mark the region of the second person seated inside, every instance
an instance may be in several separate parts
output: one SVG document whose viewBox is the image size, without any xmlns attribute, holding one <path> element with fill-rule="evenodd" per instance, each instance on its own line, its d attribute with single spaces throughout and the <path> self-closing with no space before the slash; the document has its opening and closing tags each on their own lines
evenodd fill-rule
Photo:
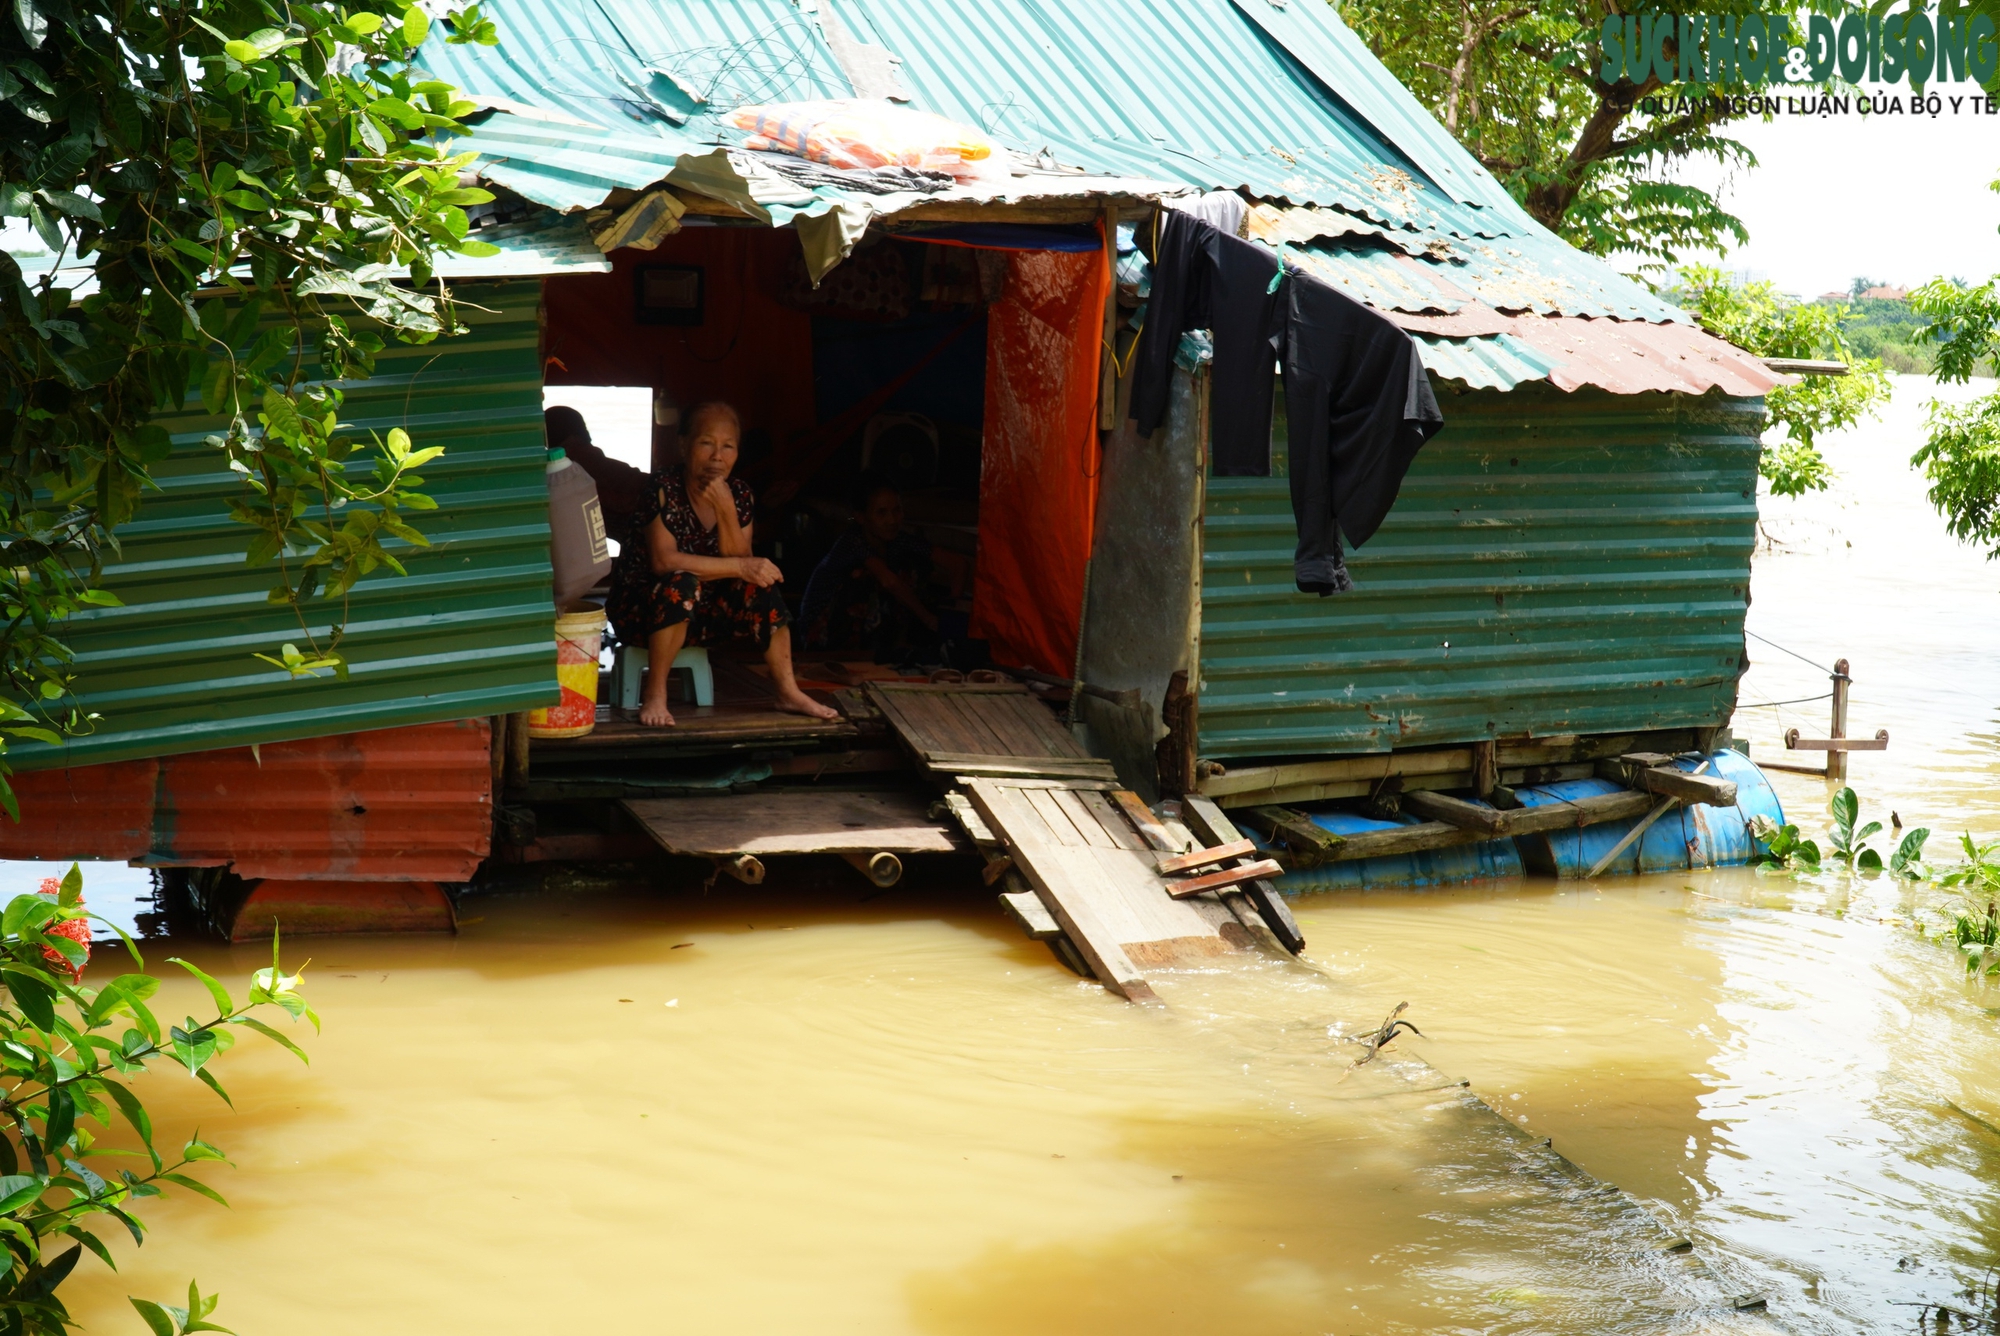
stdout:
<svg viewBox="0 0 2000 1336">
<path fill-rule="evenodd" d="M 970 570 L 962 555 L 936 546 L 920 534 L 904 527 L 904 505 L 900 490 L 886 481 L 866 477 L 861 491 L 862 508 L 851 527 L 837 539 L 808 582 L 799 617 L 809 650 L 867 650 L 881 663 L 941 659 L 948 642 L 965 638 L 965 618 L 955 607 L 967 583 Z"/>
<path fill-rule="evenodd" d="M 797 685 L 792 666 L 790 618 L 778 585 L 783 578 L 776 564 L 751 554 L 754 498 L 747 484 L 730 476 L 738 456 L 741 426 L 734 408 L 714 400 L 696 405 L 685 417 L 678 464 L 653 476 L 651 492 L 614 567 L 606 612 L 622 643 L 646 648 L 649 662 L 639 722 L 656 728 L 675 724 L 666 699 L 669 668 L 684 645 L 708 646 L 737 641 L 753 642 L 764 653 L 779 710 L 824 719 L 838 718 L 837 711 L 810 698 Z"/>
</svg>

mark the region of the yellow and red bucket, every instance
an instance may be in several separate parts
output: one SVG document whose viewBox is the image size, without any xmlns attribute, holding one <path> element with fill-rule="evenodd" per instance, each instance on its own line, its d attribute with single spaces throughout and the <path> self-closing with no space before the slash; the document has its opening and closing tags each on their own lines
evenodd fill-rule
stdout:
<svg viewBox="0 0 2000 1336">
<path fill-rule="evenodd" d="M 602 636 L 607 619 L 601 605 L 581 601 L 562 609 L 555 622 L 557 676 L 562 696 L 557 704 L 529 712 L 528 731 L 531 737 L 552 738 L 575 737 L 590 733 L 595 726 Z"/>
</svg>

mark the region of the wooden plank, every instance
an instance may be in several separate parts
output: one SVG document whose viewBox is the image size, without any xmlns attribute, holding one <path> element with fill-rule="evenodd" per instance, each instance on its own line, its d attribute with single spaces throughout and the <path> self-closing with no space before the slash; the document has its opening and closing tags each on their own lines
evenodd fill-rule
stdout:
<svg viewBox="0 0 2000 1336">
<path fill-rule="evenodd" d="M 994 777 L 1008 776 L 1115 780 L 1116 773 L 1110 762 L 1094 758 L 1043 758 L 1011 757 L 937 751 L 922 754 L 929 768 L 941 773 L 986 775 Z"/>
<path fill-rule="evenodd" d="M 1199 793 L 1230 807 L 1365 794 L 1372 782 L 1392 775 L 1405 777 L 1406 787 L 1473 788 L 1476 758 L 1471 746 L 1335 757 L 1273 765 L 1232 768 L 1200 779 Z M 1587 762 L 1648 748 L 1676 755 L 1693 744 L 1693 729 L 1677 729 L 1652 732 L 1556 737 L 1497 743 L 1493 762 L 1503 770 Z M 1411 784 L 1408 780 L 1433 776 L 1443 776 L 1450 782 Z"/>
<path fill-rule="evenodd" d="M 1043 904 L 1038 896 L 1031 892 L 1002 892 L 998 898 L 1003 908 L 1031 939 L 1044 941 L 1063 936 L 1063 929 Z"/>
<path fill-rule="evenodd" d="M 1066 861 L 1038 813 L 1027 806 L 1020 792 L 992 780 L 973 780 L 968 786 L 968 795 L 986 823 L 1014 850 L 1018 866 L 1040 899 L 1100 982 L 1117 994 L 1135 1002 L 1156 1000 L 1155 993 L 1120 945 L 1105 928 L 1083 889 L 1068 875 Z"/>
<path fill-rule="evenodd" d="M 1135 829 L 1120 807 L 1099 790 L 1073 790 L 1074 795 L 1096 818 L 1101 826 L 1125 849 L 1140 852 L 1149 851 L 1150 845 Z"/>
<path fill-rule="evenodd" d="M 956 792 L 946 793 L 942 801 L 946 808 L 977 847 L 984 849 L 999 847 L 999 840 L 987 826 L 964 794 Z"/>
<path fill-rule="evenodd" d="M 1710 775 L 1684 772 L 1657 762 L 1651 757 L 1626 756 L 1596 762 L 1596 771 L 1599 776 L 1629 787 L 1694 803 L 1726 807 L 1736 805 L 1737 787 L 1733 782 Z"/>
<path fill-rule="evenodd" d="M 1239 809 L 1230 820 L 1236 825 L 1252 830 L 1278 842 L 1303 866 L 1316 865 L 1328 850 L 1339 846 L 1343 838 L 1311 821 L 1306 815 L 1282 806 L 1265 805 Z"/>
<path fill-rule="evenodd" d="M 1305 944 L 1303 933 L 1283 895 L 1270 879 L 1263 879 L 1223 895 L 1225 902 L 1234 894 L 1240 895 L 1250 903 L 1279 945 L 1292 954 L 1300 954 Z M 1183 800 L 1183 815 L 1193 832 L 1204 842 L 1221 843 L 1238 837 L 1239 831 L 1218 805 L 1206 798 L 1192 796 Z"/>
<path fill-rule="evenodd" d="M 1282 875 L 1283 869 L 1275 860 L 1264 859 L 1186 879 L 1168 882 L 1166 888 L 1169 895 L 1177 899 L 1182 899 L 1205 892 L 1234 886 L 1247 882 Z"/>
<path fill-rule="evenodd" d="M 1026 790 L 1022 795 L 1024 801 L 1039 815 L 1057 843 L 1072 847 L 1089 847 L 1091 842 L 1085 831 L 1081 829 L 1064 808 L 1060 798 L 1061 790 Z"/>
<path fill-rule="evenodd" d="M 1129 818 L 1142 836 L 1156 849 L 1172 853 L 1183 852 L 1185 845 L 1174 840 L 1160 820 L 1135 792 L 1123 789 L 1112 790 L 1111 798 Z"/>
<path fill-rule="evenodd" d="M 1331 862 L 1393 855 L 1601 823 L 1644 816 L 1656 802 L 1652 795 L 1627 791 L 1506 812 L 1504 823 L 1497 835 L 1465 830 L 1438 821 L 1350 835 L 1339 849 L 1328 855 Z"/>
<path fill-rule="evenodd" d="M 1463 829 L 1482 832 L 1490 836 L 1498 834 L 1503 824 L 1503 814 L 1497 810 L 1440 793 L 1420 790 L 1401 795 L 1401 806 L 1408 812 Z"/>
<path fill-rule="evenodd" d="M 1889 743 L 1888 730 L 1879 730 L 1874 739 L 1846 738 L 1807 739 L 1796 736 L 1796 730 L 1789 730 L 1784 739 L 1788 750 L 1804 750 L 1834 752 L 1875 751 L 1886 750 Z"/>
<path fill-rule="evenodd" d="M 1198 849 L 1190 853 L 1162 858 L 1155 868 L 1162 876 L 1228 860 L 1254 855 L 1257 847 L 1252 840 L 1241 839 L 1214 847 Z"/>
<path fill-rule="evenodd" d="M 709 857 L 749 854 L 757 856 L 848 851 L 906 853 L 962 851 L 966 844 L 949 827 L 927 816 L 928 800 L 918 795 L 898 793 L 852 793 L 815 789 L 654 799 L 626 799 L 621 804 L 661 847 L 673 853 Z"/>
<path fill-rule="evenodd" d="M 1100 848 L 1123 849 L 1125 845 L 1110 831 L 1106 830 L 1094 811 L 1089 808 L 1073 790 L 1049 790 L 1050 795 L 1084 837 L 1087 845 Z"/>
<path fill-rule="evenodd" d="M 1041 753 L 1053 757 L 1085 758 L 1091 755 L 1047 706 L 1030 696 L 991 703 L 994 711 L 1007 711 L 1020 722 L 1025 732 L 1041 749 Z"/>
</svg>

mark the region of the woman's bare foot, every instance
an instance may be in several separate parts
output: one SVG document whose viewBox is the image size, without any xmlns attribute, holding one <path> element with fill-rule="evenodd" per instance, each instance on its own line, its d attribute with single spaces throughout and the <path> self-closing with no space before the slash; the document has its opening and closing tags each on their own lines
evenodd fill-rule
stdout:
<svg viewBox="0 0 2000 1336">
<path fill-rule="evenodd" d="M 775 708 L 782 712 L 787 712 L 824 720 L 833 720 L 840 717 L 837 710 L 813 700 L 795 685 L 788 689 L 780 688 L 777 692 Z"/>
<path fill-rule="evenodd" d="M 647 697 L 642 703 L 639 720 L 642 725 L 652 727 L 671 727 L 676 725 L 676 721 L 670 711 L 664 699 L 656 700 Z"/>
</svg>

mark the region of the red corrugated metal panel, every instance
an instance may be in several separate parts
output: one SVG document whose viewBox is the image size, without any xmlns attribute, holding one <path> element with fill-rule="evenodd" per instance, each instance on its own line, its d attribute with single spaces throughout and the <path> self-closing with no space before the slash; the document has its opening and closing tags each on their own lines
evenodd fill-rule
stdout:
<svg viewBox="0 0 2000 1336">
<path fill-rule="evenodd" d="M 464 881 L 489 852 L 491 829 L 490 723 L 475 719 L 265 744 L 259 756 L 246 747 L 16 776 L 24 814 L 21 825 L 0 824 L 0 858 L 134 858 L 156 865 L 207 866 L 230 864 L 241 877 L 365 881 Z"/>
<path fill-rule="evenodd" d="M 167 758 L 154 820 L 156 861 L 207 863 L 227 860 L 243 878 L 466 881 L 489 850 L 491 823 L 490 723 L 480 718 L 263 745 L 260 757 L 242 747 Z"/>
<path fill-rule="evenodd" d="M 17 824 L 0 817 L 0 858 L 129 860 L 145 855 L 151 847 L 152 817 L 160 763 L 150 760 L 17 774 L 11 777 L 23 819 Z"/>
<path fill-rule="evenodd" d="M 1511 334 L 1558 363 L 1548 380 L 1565 391 L 1589 384 L 1619 394 L 1647 391 L 1675 391 L 1700 394 L 1716 387 L 1733 396 L 1758 397 L 1786 380 L 1766 369 L 1757 358 L 1694 326 L 1572 317 L 1514 317 Z"/>
</svg>

